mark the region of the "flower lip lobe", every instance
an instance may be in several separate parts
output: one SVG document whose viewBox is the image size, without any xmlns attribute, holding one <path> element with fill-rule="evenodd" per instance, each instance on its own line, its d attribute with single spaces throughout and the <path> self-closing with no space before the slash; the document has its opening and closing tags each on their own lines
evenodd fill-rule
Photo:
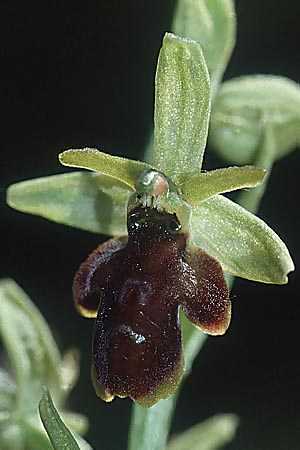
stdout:
<svg viewBox="0 0 300 450">
<path fill-rule="evenodd" d="M 111 401 L 115 396 L 124 397 L 128 396 L 146 406 L 150 406 L 162 398 L 166 398 L 174 392 L 182 376 L 183 366 L 181 335 L 179 323 L 179 307 L 182 307 L 185 314 L 197 327 L 210 334 L 223 334 L 229 325 L 230 317 L 230 302 L 226 285 L 221 267 L 217 261 L 198 248 L 189 244 L 187 235 L 181 232 L 181 225 L 175 215 L 149 207 L 137 206 L 128 215 L 128 239 L 113 239 L 98 247 L 81 266 L 75 277 L 74 284 L 74 295 L 79 311 L 87 316 L 90 310 L 92 316 L 98 310 L 94 333 L 92 375 L 97 394 L 105 401 Z"/>
<path fill-rule="evenodd" d="M 156 401 L 156 392 L 160 386 L 166 385 L 166 395 L 173 391 L 181 375 L 181 336 L 178 318 L 179 305 L 175 300 L 173 293 L 175 278 L 181 267 L 182 251 L 185 245 L 185 238 L 179 236 L 180 225 L 175 216 L 149 208 L 137 208 L 128 216 L 128 243 L 125 249 L 118 252 L 111 260 L 112 273 L 116 274 L 107 281 L 104 290 L 105 301 L 101 302 L 95 327 L 94 346 L 95 383 L 101 385 L 105 394 L 101 396 L 110 399 L 115 395 L 122 397 L 127 396 L 149 405 Z M 158 272 L 157 268 L 162 268 L 162 260 L 165 267 Z"/>
</svg>

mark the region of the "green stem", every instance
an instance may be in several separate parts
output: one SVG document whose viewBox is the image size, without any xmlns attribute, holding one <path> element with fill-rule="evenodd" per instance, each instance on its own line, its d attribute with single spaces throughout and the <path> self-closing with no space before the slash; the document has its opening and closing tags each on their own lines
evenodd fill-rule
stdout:
<svg viewBox="0 0 300 450">
<path fill-rule="evenodd" d="M 132 419 L 129 437 L 129 443 L 128 450 L 165 450 L 171 422 L 179 392 L 179 389 L 176 394 L 166 400 L 162 400 L 152 407 L 148 409 L 143 408 L 136 404 L 133 405 Z M 275 142 L 272 130 L 269 126 L 264 133 L 261 146 L 258 151 L 254 164 L 260 167 L 267 169 L 268 173 L 262 186 L 241 193 L 237 201 L 242 206 L 254 213 L 257 211 L 262 197 L 265 191 L 270 174 L 273 165 L 275 152 Z M 196 329 L 182 314 L 181 320 L 183 333 L 185 364 L 186 368 L 185 375 L 187 375 L 190 370 L 195 358 L 205 343 L 208 336 Z M 226 280 L 231 290 L 235 278 L 230 275 Z"/>
<path fill-rule="evenodd" d="M 268 126 L 264 130 L 264 132 L 262 136 L 261 145 L 258 150 L 254 163 L 255 166 L 263 168 L 267 170 L 267 173 L 263 183 L 259 186 L 253 189 L 243 191 L 239 196 L 238 201 L 239 204 L 248 210 L 253 213 L 257 212 L 262 198 L 265 192 L 275 158 L 276 150 L 276 145 L 273 131 L 272 127 Z"/>
<path fill-rule="evenodd" d="M 129 450 L 160 450 L 165 448 L 167 443 L 168 431 L 170 427 L 172 418 L 176 403 L 177 395 L 174 395 L 166 400 L 162 400 L 151 408 L 147 409 L 135 404 L 133 405 L 132 420 L 129 437 Z"/>
</svg>

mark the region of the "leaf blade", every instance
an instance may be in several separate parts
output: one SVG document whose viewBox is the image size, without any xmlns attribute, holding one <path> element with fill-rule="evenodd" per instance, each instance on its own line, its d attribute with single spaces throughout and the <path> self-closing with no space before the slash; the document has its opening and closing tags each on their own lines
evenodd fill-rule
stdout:
<svg viewBox="0 0 300 450">
<path fill-rule="evenodd" d="M 154 123 L 154 150 L 152 156 L 153 165 L 175 181 L 178 174 L 189 173 L 197 167 L 201 168 L 204 150 L 206 145 L 210 108 L 210 83 L 207 69 L 200 45 L 196 42 L 180 38 L 167 33 L 164 38 L 157 66 Z"/>
<path fill-rule="evenodd" d="M 41 388 L 41 384 L 47 382 L 52 387 L 58 399 L 60 399 L 60 357 L 58 349 L 46 322 L 38 310 L 20 287 L 11 279 L 0 280 L 0 332 L 13 370 L 16 378 L 16 409 L 19 411 L 35 409 L 40 396 Z"/>
<path fill-rule="evenodd" d="M 192 234 L 192 240 L 220 262 L 225 272 L 251 280 L 267 283 L 284 284 L 288 281 L 287 274 L 294 270 L 294 265 L 287 248 L 283 242 L 273 230 L 266 225 L 263 221 L 232 201 L 220 195 L 217 195 L 201 203 L 198 207 L 194 207 L 191 220 Z"/>
<path fill-rule="evenodd" d="M 48 390 L 44 389 L 43 395 L 40 401 L 39 406 L 39 410 L 41 419 L 46 430 L 50 440 L 53 446 L 54 450 L 68 449 L 69 450 L 81 450 L 77 443 L 75 439 L 62 420 L 59 415 L 53 403 L 52 399 Z"/>
<path fill-rule="evenodd" d="M 41 216 L 49 220 L 96 233 L 100 233 L 108 235 L 123 235 L 127 233 L 126 222 L 126 206 L 131 190 L 125 185 L 110 177 L 104 175 L 85 172 L 72 172 L 67 174 L 63 174 L 29 180 L 11 185 L 7 192 L 7 203 L 13 208 L 23 212 Z"/>
</svg>

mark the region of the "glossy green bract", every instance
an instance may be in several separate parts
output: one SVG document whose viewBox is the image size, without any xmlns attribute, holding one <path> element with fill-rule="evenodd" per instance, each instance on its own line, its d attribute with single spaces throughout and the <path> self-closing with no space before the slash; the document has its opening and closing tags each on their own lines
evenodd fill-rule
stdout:
<svg viewBox="0 0 300 450">
<path fill-rule="evenodd" d="M 227 443 L 231 442 L 235 434 L 238 424 L 238 418 L 234 415 L 228 414 L 226 415 L 218 415 L 210 418 L 203 422 L 196 425 L 172 439 L 166 450 L 221 450 Z"/>
<path fill-rule="evenodd" d="M 209 76 L 200 45 L 194 41 L 179 38 L 171 34 L 166 34 L 163 43 L 159 57 L 156 75 L 155 108 L 154 117 L 154 148 L 151 163 L 159 170 L 176 182 L 177 177 L 187 175 L 197 169 L 201 169 L 204 150 L 206 145 L 210 108 L 210 95 Z"/>
<path fill-rule="evenodd" d="M 294 269 L 293 262 L 285 245 L 273 230 L 260 219 L 237 204 L 222 196 L 218 195 L 200 203 L 198 207 L 194 207 L 192 213 L 191 226 L 192 240 L 220 262 L 225 272 L 247 279 L 266 283 L 283 284 L 288 282 L 287 274 Z"/>
<path fill-rule="evenodd" d="M 211 79 L 212 91 L 213 96 L 216 92 L 217 88 L 225 70 L 235 44 L 236 22 L 233 0 L 178 0 L 172 28 L 175 34 L 193 39 L 201 44 Z"/>
<path fill-rule="evenodd" d="M 110 235 L 126 235 L 126 215 L 128 199 L 132 191 L 128 186 L 111 177 L 100 174 L 85 172 L 74 172 L 30 180 L 14 184 L 8 189 L 7 198 L 8 204 L 17 210 L 41 216 L 59 223 L 83 229 L 88 231 Z"/>
<path fill-rule="evenodd" d="M 274 159 L 278 159 L 284 156 L 300 144 L 300 89 L 297 83 L 282 77 L 257 75 L 236 78 L 226 82 L 222 85 L 216 98 L 212 112 L 210 131 L 210 143 L 223 157 L 231 163 L 242 164 L 254 163 L 266 127 L 272 127 L 274 134 L 274 140 L 276 144 Z"/>
</svg>

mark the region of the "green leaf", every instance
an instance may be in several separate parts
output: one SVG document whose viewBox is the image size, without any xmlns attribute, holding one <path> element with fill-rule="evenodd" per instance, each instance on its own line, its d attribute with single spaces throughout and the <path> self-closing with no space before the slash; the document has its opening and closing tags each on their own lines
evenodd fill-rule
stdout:
<svg viewBox="0 0 300 450">
<path fill-rule="evenodd" d="M 208 126 L 210 110 L 210 89 L 209 76 L 200 45 L 193 41 L 177 37 L 171 34 L 165 34 L 159 57 L 156 75 L 155 111 L 154 118 L 155 125 L 154 132 L 154 149 L 151 162 L 158 169 L 175 181 L 179 175 L 187 175 L 197 169 L 201 169 L 203 154 L 206 144 Z"/>
<path fill-rule="evenodd" d="M 225 415 L 217 415 L 208 419 L 207 420 L 192 427 L 188 430 L 173 438 L 167 448 L 167 450 L 217 450 L 222 448 L 233 439 L 238 425 L 238 418 L 234 415 L 227 414 Z"/>
<path fill-rule="evenodd" d="M 71 167 L 83 168 L 98 172 L 102 174 L 116 179 L 133 189 L 138 178 L 143 171 L 151 169 L 151 167 L 146 163 L 121 157 L 114 156 L 101 152 L 96 149 L 85 148 L 83 149 L 72 149 L 65 151 L 59 155 L 59 160 L 63 165 Z"/>
<path fill-rule="evenodd" d="M 235 15 L 234 4 L 232 0 L 178 0 L 172 28 L 175 34 L 193 39 L 201 44 L 210 75 L 211 79 L 212 91 L 215 92 L 225 70 L 235 44 L 236 26 L 236 19 Z"/>
<path fill-rule="evenodd" d="M 217 194 L 244 188 L 251 188 L 257 186 L 263 181 L 266 171 L 262 169 L 251 166 L 244 166 L 242 167 L 232 167 L 194 174 L 189 177 L 181 184 L 179 186 L 186 201 L 191 204 L 196 204 Z"/>
<path fill-rule="evenodd" d="M 298 84 L 286 78 L 274 76 L 253 75 L 241 77 L 225 82 L 221 87 L 215 101 L 211 117 L 210 138 L 211 145 L 230 163 L 241 164 L 253 164 L 266 128 L 270 126 L 273 130 L 276 146 L 274 159 L 280 159 L 300 144 L 300 88 Z"/>
<path fill-rule="evenodd" d="M 9 411 L 11 411 L 13 407 L 15 400 L 16 391 L 16 387 L 14 382 L 6 371 L 0 368 L 0 423 L 10 417 Z M 0 441 L 1 443 L 1 438 Z"/>
<path fill-rule="evenodd" d="M 127 186 L 113 178 L 104 175 L 85 172 L 72 172 L 72 173 L 57 175 L 20 182 L 9 187 L 7 194 L 7 201 L 10 206 L 20 211 L 41 216 L 50 220 L 97 233 L 112 235 L 123 235 L 127 233 L 126 222 L 126 206 L 131 191 Z"/>
<path fill-rule="evenodd" d="M 55 450 L 60 450 L 64 449 L 71 450 L 81 450 L 77 443 L 75 439 L 71 433 L 65 425 L 61 419 L 54 405 L 49 392 L 46 388 L 43 393 L 42 399 L 40 400 L 39 407 L 40 416 L 54 449 Z"/>
<path fill-rule="evenodd" d="M 0 333 L 3 343 L 8 355 L 11 367 L 15 375 L 16 387 L 16 404 L 14 410 L 20 414 L 28 414 L 35 410 L 41 394 L 41 387 L 42 383 L 47 383 L 52 387 L 53 391 L 58 399 L 60 398 L 60 357 L 57 348 L 47 324 L 37 309 L 24 292 L 13 280 L 7 279 L 0 281 Z"/>
<path fill-rule="evenodd" d="M 223 196 L 218 195 L 200 203 L 199 207 L 194 207 L 191 220 L 192 240 L 209 254 L 217 259 L 225 271 L 237 276 L 256 281 L 278 284 L 284 284 L 288 282 L 287 274 L 294 269 L 294 264 L 285 245 L 273 230 L 257 217 L 240 206 Z"/>
</svg>

